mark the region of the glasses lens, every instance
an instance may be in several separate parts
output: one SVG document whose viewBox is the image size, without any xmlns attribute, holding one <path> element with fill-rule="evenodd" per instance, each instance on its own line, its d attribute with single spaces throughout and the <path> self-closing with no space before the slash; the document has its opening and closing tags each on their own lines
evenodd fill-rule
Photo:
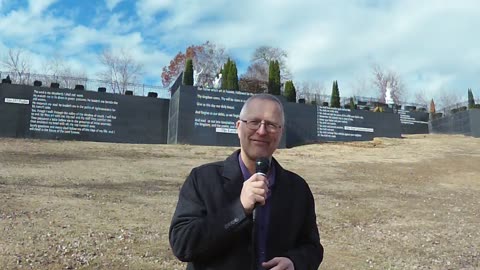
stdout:
<svg viewBox="0 0 480 270">
<path fill-rule="evenodd" d="M 266 126 L 267 131 L 271 133 L 275 133 L 277 130 L 276 126 L 269 124 L 267 125 Z"/>
<path fill-rule="evenodd" d="M 245 122 L 248 128 L 254 130 L 258 130 L 262 124 L 262 121 L 253 120 L 249 121 L 247 120 L 243 120 L 241 121 Z M 275 133 L 279 131 L 280 127 L 275 124 L 267 122 L 265 122 L 263 123 L 266 130 L 270 133 Z"/>
<path fill-rule="evenodd" d="M 259 128 L 261 124 L 261 122 L 259 121 L 247 121 L 247 126 L 251 129 L 255 130 Z"/>
</svg>

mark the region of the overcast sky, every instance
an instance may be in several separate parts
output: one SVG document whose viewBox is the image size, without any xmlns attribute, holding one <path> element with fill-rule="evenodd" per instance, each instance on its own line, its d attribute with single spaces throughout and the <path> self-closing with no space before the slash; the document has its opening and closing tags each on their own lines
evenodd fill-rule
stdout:
<svg viewBox="0 0 480 270">
<path fill-rule="evenodd" d="M 240 75 L 246 70 L 252 53 L 259 46 L 266 45 L 285 49 L 288 53 L 288 63 L 294 82 L 309 81 L 321 82 L 330 90 L 333 79 L 338 81 L 341 95 L 350 96 L 361 84 L 365 85 L 363 95 L 372 96 L 377 94 L 371 90 L 371 65 L 377 64 L 394 71 L 402 78 L 412 102 L 416 92 L 423 91 L 429 99 L 445 92 L 454 93 L 466 101 L 468 88 L 472 88 L 476 98 L 480 97 L 480 50 L 478 30 L 480 26 L 480 2 L 476 0 L 425 0 L 421 1 L 411 0 L 386 1 L 376 0 L 297 0 L 293 1 L 279 0 L 206 1 L 184 0 L 107 0 L 103 1 L 83 0 L 28 0 L 18 1 L 0 0 L 0 57 L 4 56 L 9 48 L 23 48 L 29 52 L 36 72 L 42 73 L 42 63 L 56 55 L 65 59 L 73 69 L 84 72 L 93 78 L 101 68 L 97 54 L 106 48 L 128 49 L 137 60 L 144 65 L 145 74 L 144 83 L 161 85 L 161 68 L 168 64 L 175 54 L 193 44 L 200 44 L 208 40 L 225 47 L 230 56 L 238 63 Z"/>
</svg>

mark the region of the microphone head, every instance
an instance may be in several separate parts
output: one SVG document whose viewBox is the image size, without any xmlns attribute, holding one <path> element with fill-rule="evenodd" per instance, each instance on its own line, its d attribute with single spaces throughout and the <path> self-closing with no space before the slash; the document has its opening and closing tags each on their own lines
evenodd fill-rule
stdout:
<svg viewBox="0 0 480 270">
<path fill-rule="evenodd" d="M 266 157 L 260 157 L 256 159 L 256 173 L 260 173 L 264 175 L 267 175 L 270 165 L 270 159 Z"/>
</svg>

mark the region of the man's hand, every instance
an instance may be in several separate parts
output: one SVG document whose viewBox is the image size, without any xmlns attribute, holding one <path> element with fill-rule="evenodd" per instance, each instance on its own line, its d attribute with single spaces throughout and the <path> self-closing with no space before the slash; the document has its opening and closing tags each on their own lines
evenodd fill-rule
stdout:
<svg viewBox="0 0 480 270">
<path fill-rule="evenodd" d="M 266 268 L 264 269 L 275 270 L 295 270 L 293 263 L 289 258 L 285 257 L 275 257 L 269 261 L 262 263 L 262 267 Z"/>
<path fill-rule="evenodd" d="M 248 180 L 244 181 L 242 190 L 240 196 L 240 200 L 243 207 L 247 215 L 252 213 L 256 203 L 263 205 L 265 204 L 266 198 L 268 191 L 268 180 L 265 176 L 258 174 L 253 174 Z"/>
</svg>

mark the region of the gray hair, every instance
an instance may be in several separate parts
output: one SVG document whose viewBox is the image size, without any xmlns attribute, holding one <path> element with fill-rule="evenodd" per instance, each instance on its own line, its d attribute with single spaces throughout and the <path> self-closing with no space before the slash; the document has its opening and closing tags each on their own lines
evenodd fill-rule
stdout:
<svg viewBox="0 0 480 270">
<path fill-rule="evenodd" d="M 275 102 L 280 110 L 281 114 L 281 124 L 283 127 L 285 123 L 285 119 L 283 105 L 279 99 L 275 96 L 270 94 L 265 93 L 261 93 L 252 96 L 246 100 L 240 112 L 240 118 L 243 118 L 246 112 L 248 106 L 251 101 L 256 100 L 266 100 L 270 101 Z"/>
</svg>

